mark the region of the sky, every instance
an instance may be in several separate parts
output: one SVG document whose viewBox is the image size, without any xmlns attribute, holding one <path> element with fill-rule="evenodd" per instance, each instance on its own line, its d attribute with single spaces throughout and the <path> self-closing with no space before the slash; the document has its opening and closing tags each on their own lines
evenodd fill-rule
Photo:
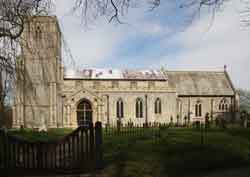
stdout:
<svg viewBox="0 0 250 177">
<path fill-rule="evenodd" d="M 180 8 L 180 1 L 161 1 L 161 6 L 153 11 L 149 11 L 148 7 L 144 7 L 132 9 L 124 16 L 120 18 L 124 24 L 120 24 L 108 23 L 108 18 L 100 18 L 86 28 L 82 24 L 81 18 L 76 14 L 69 13 L 72 7 L 72 1 L 64 0 L 55 0 L 55 14 L 58 17 L 65 44 L 70 51 L 74 60 L 74 65 L 71 61 L 69 55 L 63 54 L 66 67 L 75 69 L 92 68 L 143 69 L 155 69 L 163 67 L 168 70 L 206 70 L 224 71 L 224 64 L 236 88 L 250 89 L 250 27 L 248 27 L 241 22 L 242 18 L 241 13 L 245 7 L 240 0 L 232 0 L 226 3 L 218 10 L 214 17 L 209 9 L 204 9 L 199 13 L 194 13 L 194 8 Z"/>
</svg>

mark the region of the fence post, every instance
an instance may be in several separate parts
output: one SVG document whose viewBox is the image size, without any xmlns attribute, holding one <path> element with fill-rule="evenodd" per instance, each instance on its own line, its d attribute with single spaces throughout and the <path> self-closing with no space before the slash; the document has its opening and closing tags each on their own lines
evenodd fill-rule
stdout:
<svg viewBox="0 0 250 177">
<path fill-rule="evenodd" d="M 96 158 L 96 167 L 97 169 L 101 169 L 103 166 L 103 149 L 102 144 L 103 146 L 102 127 L 102 123 L 100 122 L 96 122 L 95 125 L 95 142 Z"/>
<path fill-rule="evenodd" d="M 0 129 L 0 166 L 2 166 L 4 170 L 6 167 L 6 154 L 7 156 L 6 149 L 6 132 L 4 130 Z"/>
<path fill-rule="evenodd" d="M 121 125 L 121 120 L 119 120 L 121 119 L 117 120 L 117 125 L 118 135 L 120 133 Z"/>
<path fill-rule="evenodd" d="M 90 134 L 89 140 L 90 144 L 90 156 L 91 164 L 90 162 L 91 166 L 91 170 L 95 170 L 94 169 L 95 162 L 94 164 L 95 159 L 94 150 L 95 150 L 94 143 L 94 129 L 92 121 L 89 126 Z"/>
<path fill-rule="evenodd" d="M 9 153 L 8 142 L 8 138 L 7 131 L 5 128 L 2 132 L 3 136 L 3 154 L 4 152 L 3 157 L 4 155 L 3 160 L 4 168 L 7 172 L 8 171 L 9 165 Z"/>
<path fill-rule="evenodd" d="M 43 160 L 42 155 L 43 153 L 41 149 L 42 149 L 42 143 L 39 142 L 36 146 L 37 154 L 36 158 L 37 164 L 37 168 L 41 169 L 42 167 L 42 158 Z"/>
<path fill-rule="evenodd" d="M 201 125 L 201 131 L 200 129 L 201 133 L 201 147 L 205 146 L 204 145 L 204 127 L 202 126 L 204 126 L 202 122 Z"/>
</svg>

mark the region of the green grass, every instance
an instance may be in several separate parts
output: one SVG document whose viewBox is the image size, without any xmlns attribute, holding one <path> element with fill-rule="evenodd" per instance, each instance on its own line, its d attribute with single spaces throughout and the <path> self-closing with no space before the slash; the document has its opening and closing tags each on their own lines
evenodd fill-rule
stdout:
<svg viewBox="0 0 250 177">
<path fill-rule="evenodd" d="M 224 170 L 250 165 L 250 129 L 227 129 L 225 130 L 213 128 L 208 130 L 205 134 L 204 142 L 205 142 L 204 146 L 201 146 L 201 130 L 181 128 L 162 128 L 159 137 L 155 130 L 153 134 L 149 129 L 134 136 L 125 131 L 119 134 L 116 131 L 115 135 L 106 134 L 103 131 L 104 137 L 104 159 L 105 161 L 104 168 L 101 172 L 103 176 L 114 177 L 131 177 L 142 176 L 146 177 L 185 176 L 192 176 L 205 175 L 209 173 Z M 51 129 L 47 132 L 37 132 L 27 129 L 21 131 L 13 130 L 9 131 L 10 134 L 29 141 L 39 141 L 46 142 L 53 141 L 62 137 L 71 132 L 73 129 Z"/>
<path fill-rule="evenodd" d="M 250 142 L 250 129 L 231 129 L 227 130 L 228 133 L 234 136 L 238 136 L 248 139 Z"/>
<path fill-rule="evenodd" d="M 38 132 L 31 129 L 15 130 L 14 129 L 9 131 L 8 133 L 13 136 L 18 138 L 21 139 L 31 142 L 49 142 L 54 141 L 61 138 L 66 135 L 73 131 L 73 129 L 60 128 L 58 129 L 50 129 L 46 132 Z"/>
<path fill-rule="evenodd" d="M 233 134 L 227 131 L 222 131 L 218 129 L 214 129 L 207 132 L 205 138 L 205 145 L 201 147 L 201 136 L 200 131 L 192 129 L 168 129 L 161 131 L 161 136 L 157 141 L 153 141 L 151 137 L 137 137 L 121 136 L 107 137 L 104 139 L 105 161 L 105 169 L 101 172 L 108 176 L 119 176 L 123 177 L 142 176 L 195 176 L 212 172 L 239 167 L 250 164 L 250 147 L 249 130 L 231 130 L 235 133 Z"/>
</svg>

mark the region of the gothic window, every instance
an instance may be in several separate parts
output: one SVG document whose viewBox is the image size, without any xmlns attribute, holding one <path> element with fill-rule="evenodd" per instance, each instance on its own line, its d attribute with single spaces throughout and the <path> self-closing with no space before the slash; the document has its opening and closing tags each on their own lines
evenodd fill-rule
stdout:
<svg viewBox="0 0 250 177">
<path fill-rule="evenodd" d="M 141 98 L 137 98 L 136 103 L 136 118 L 143 118 L 143 102 Z"/>
<path fill-rule="evenodd" d="M 116 113 L 118 119 L 119 117 L 119 119 L 124 117 L 124 107 L 123 100 L 120 98 L 116 103 Z"/>
<path fill-rule="evenodd" d="M 219 106 L 219 110 L 222 111 L 227 111 L 229 107 L 228 105 L 229 105 L 227 100 L 224 98 L 220 101 Z"/>
<path fill-rule="evenodd" d="M 195 116 L 197 117 L 201 117 L 202 115 L 202 105 L 200 101 L 197 101 L 196 105 L 195 103 Z"/>
<path fill-rule="evenodd" d="M 83 99 L 77 106 L 77 121 L 79 126 L 83 126 L 88 125 L 91 121 L 92 123 L 92 106 L 90 101 L 86 99 Z"/>
<path fill-rule="evenodd" d="M 158 97 L 155 101 L 155 105 L 154 103 L 155 109 L 155 114 L 161 114 L 162 110 L 161 99 L 159 98 Z"/>
</svg>

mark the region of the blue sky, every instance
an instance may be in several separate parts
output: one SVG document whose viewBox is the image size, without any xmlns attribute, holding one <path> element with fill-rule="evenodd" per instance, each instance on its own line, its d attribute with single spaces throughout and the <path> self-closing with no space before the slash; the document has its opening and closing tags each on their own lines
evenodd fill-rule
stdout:
<svg viewBox="0 0 250 177">
<path fill-rule="evenodd" d="M 202 13 L 192 18 L 195 10 L 188 8 L 182 9 L 178 8 L 181 1 L 163 1 L 160 7 L 150 13 L 147 8 L 131 9 L 127 15 L 121 18 L 126 24 L 119 25 L 109 24 L 107 19 L 103 18 L 98 19 L 94 24 L 90 24 L 88 29 L 84 28 L 79 17 L 68 13 L 71 7 L 71 2 L 67 0 L 56 0 L 56 14 L 58 17 L 63 35 L 72 53 L 75 63 L 75 68 L 87 68 L 91 67 L 106 68 L 137 68 L 141 69 L 146 68 L 159 68 L 162 66 L 169 70 L 223 70 L 223 66 L 227 65 L 228 71 L 236 87 L 238 87 L 250 89 L 250 27 L 245 27 L 240 21 L 240 11 L 245 10 L 239 0 L 232 0 L 226 3 L 216 15 L 213 21 L 208 9 L 203 9 Z M 73 67 L 68 56 L 64 55 L 64 59 L 66 67 Z"/>
</svg>

